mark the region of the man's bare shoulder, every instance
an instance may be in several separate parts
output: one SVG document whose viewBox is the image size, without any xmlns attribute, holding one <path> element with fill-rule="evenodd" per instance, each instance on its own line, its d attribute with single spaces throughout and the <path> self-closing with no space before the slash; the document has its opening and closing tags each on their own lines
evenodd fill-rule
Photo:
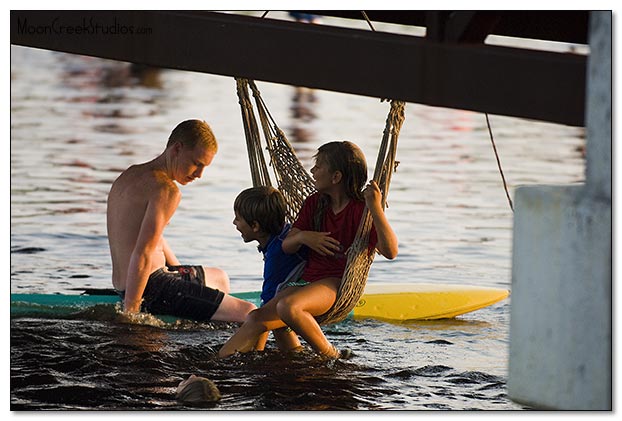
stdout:
<svg viewBox="0 0 622 421">
<path fill-rule="evenodd" d="M 111 189 L 111 195 L 118 194 L 124 195 L 129 194 L 135 197 L 149 197 L 162 195 L 169 196 L 176 196 L 180 194 L 179 188 L 171 178 L 167 176 L 165 172 L 160 170 L 154 170 L 149 164 L 138 164 L 128 167 L 115 181 Z"/>
</svg>

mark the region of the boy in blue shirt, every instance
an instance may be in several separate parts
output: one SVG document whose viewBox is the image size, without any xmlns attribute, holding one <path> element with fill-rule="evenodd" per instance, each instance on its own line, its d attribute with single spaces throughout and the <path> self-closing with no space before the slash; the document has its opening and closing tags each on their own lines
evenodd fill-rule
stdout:
<svg viewBox="0 0 622 421">
<path fill-rule="evenodd" d="M 241 192 L 236 198 L 234 204 L 235 217 L 233 223 L 245 242 L 258 241 L 258 249 L 263 255 L 264 261 L 263 282 L 261 296 L 262 306 L 273 298 L 277 291 L 278 286 L 294 276 L 301 273 L 306 263 L 304 256 L 299 253 L 291 254 L 284 253 L 281 246 L 283 241 L 289 232 L 291 225 L 285 223 L 286 209 L 286 202 L 280 191 L 272 187 L 262 186 L 247 189 Z M 282 328 L 274 331 L 275 340 L 278 347 L 281 351 L 288 351 L 301 347 L 300 341 L 295 333 L 288 328 Z M 255 351 L 263 351 L 269 332 L 266 332 L 258 341 L 255 347 Z"/>
</svg>

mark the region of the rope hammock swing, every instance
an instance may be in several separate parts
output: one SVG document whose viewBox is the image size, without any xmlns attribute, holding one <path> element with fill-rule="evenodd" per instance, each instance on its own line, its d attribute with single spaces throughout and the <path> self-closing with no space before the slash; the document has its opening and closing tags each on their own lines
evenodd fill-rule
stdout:
<svg viewBox="0 0 622 421">
<path fill-rule="evenodd" d="M 294 222 L 305 199 L 315 191 L 313 179 L 303 166 L 285 135 L 273 119 L 254 82 L 248 79 L 236 78 L 237 90 L 241 110 L 253 186 L 273 186 L 264 156 L 261 136 L 249 92 L 249 88 L 254 98 L 261 127 L 277 187 L 284 195 L 287 206 L 287 218 L 290 223 Z M 360 299 L 365 287 L 369 270 L 375 254 L 368 251 L 369 236 L 372 225 L 372 216 L 366 207 L 353 243 L 348 250 L 346 268 L 337 293 L 336 301 L 326 313 L 316 318 L 319 324 L 336 323 L 346 318 Z M 386 208 L 386 199 L 392 175 L 398 165 L 395 160 L 398 137 L 404 118 L 405 102 L 391 100 L 373 177 L 382 192 L 382 207 Z"/>
</svg>

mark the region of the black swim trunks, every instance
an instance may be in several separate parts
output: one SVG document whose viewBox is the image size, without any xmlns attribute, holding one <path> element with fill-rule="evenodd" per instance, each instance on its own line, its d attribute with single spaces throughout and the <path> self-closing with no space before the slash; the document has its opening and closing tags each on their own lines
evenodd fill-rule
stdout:
<svg viewBox="0 0 622 421">
<path fill-rule="evenodd" d="M 205 274 L 202 266 L 185 266 L 171 266 L 166 269 L 162 268 L 153 272 L 150 276 L 143 295 L 143 303 L 140 310 L 159 315 L 169 315 L 199 321 L 209 321 L 214 314 L 224 298 L 224 293 L 219 290 L 204 286 Z"/>
</svg>

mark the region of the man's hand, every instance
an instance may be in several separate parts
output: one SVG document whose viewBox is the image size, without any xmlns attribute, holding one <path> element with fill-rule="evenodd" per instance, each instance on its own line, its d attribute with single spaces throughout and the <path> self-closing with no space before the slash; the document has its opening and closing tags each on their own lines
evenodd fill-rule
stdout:
<svg viewBox="0 0 622 421">
<path fill-rule="evenodd" d="M 124 311 L 130 313 L 139 313 L 141 305 L 142 299 L 136 300 L 130 300 L 127 296 L 124 301 Z"/>
</svg>

